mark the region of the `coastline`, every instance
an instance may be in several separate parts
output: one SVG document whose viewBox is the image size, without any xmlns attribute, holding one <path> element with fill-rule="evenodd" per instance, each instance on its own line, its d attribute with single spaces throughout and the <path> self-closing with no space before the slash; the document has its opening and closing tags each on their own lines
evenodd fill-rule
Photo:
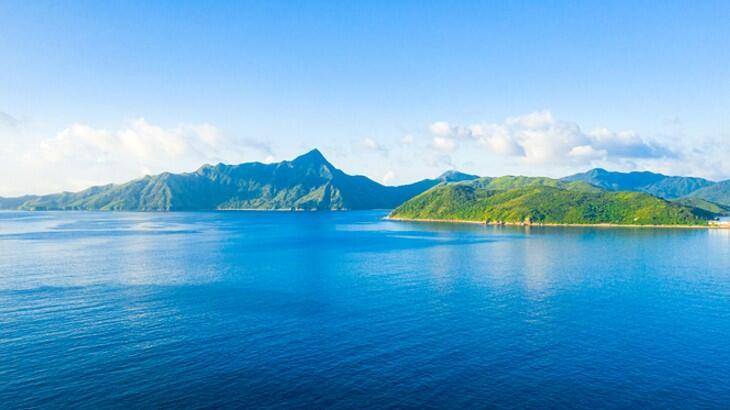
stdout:
<svg viewBox="0 0 730 410">
<path fill-rule="evenodd" d="M 499 222 L 491 222 L 451 219 L 408 218 L 404 218 L 385 216 L 385 220 L 405 222 L 451 223 L 452 224 L 474 224 L 488 226 L 506 226 L 529 227 L 582 227 L 605 228 L 650 228 L 673 229 L 677 228 L 684 229 L 730 229 L 729 227 L 712 225 L 642 225 L 602 223 L 598 224 L 577 224 L 537 223 Z"/>
</svg>

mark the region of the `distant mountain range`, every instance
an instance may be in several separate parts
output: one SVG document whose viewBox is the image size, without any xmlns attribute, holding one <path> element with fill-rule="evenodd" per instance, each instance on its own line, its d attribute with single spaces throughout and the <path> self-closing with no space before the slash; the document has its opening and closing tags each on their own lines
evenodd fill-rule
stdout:
<svg viewBox="0 0 730 410">
<path fill-rule="evenodd" d="M 570 217 L 590 221 L 607 219 L 618 220 L 671 220 L 675 216 L 685 222 L 730 213 L 730 181 L 715 182 L 700 178 L 671 176 L 648 172 L 611 172 L 600 168 L 558 179 L 536 177 L 481 177 L 450 170 L 439 177 L 400 186 L 385 186 L 366 177 L 349 175 L 335 167 L 316 149 L 289 161 L 267 164 L 256 162 L 233 165 L 204 165 L 195 172 L 178 174 L 168 173 L 144 177 L 125 183 L 91 187 L 83 191 L 0 199 L 0 209 L 47 210 L 189 211 L 243 209 L 268 210 L 357 210 L 398 208 L 412 198 L 422 205 L 433 208 L 440 203 L 441 214 L 460 213 L 446 205 L 450 198 L 464 206 L 463 198 L 482 198 L 467 207 L 480 218 L 489 216 L 479 213 L 474 207 L 488 197 L 491 205 L 507 196 L 493 196 L 494 192 L 527 195 L 525 204 L 514 198 L 499 206 L 523 210 L 509 215 L 498 213 L 490 216 L 552 220 L 560 220 L 556 210 L 585 205 L 599 212 L 603 205 L 611 203 L 612 212 L 619 208 L 627 211 L 620 218 L 615 214 L 577 216 Z M 410 202 L 408 209 L 420 215 L 428 214 L 413 207 L 414 202 Z M 625 191 L 646 194 L 639 196 L 619 195 Z M 645 216 L 660 209 L 670 214 Z M 635 216 L 628 209 L 633 209 L 643 216 Z M 435 201 L 428 206 L 423 198 Z M 633 204 L 623 203 L 624 198 Z M 585 202 L 574 203 L 579 198 Z M 644 204 L 637 209 L 636 203 Z"/>
<path fill-rule="evenodd" d="M 698 205 L 705 201 L 724 207 L 730 207 L 730 180 L 721 182 L 714 182 L 703 178 L 671 176 L 649 172 L 632 172 L 628 173 L 612 172 L 598 168 L 589 171 L 562 178 L 565 181 L 582 181 L 609 191 L 627 191 L 644 192 L 662 198 L 672 200 L 683 198 L 694 198 L 684 200 L 685 203 L 694 200 Z"/>
<path fill-rule="evenodd" d="M 701 178 L 668 176 L 650 172 L 633 172 L 627 173 L 611 172 L 598 168 L 589 171 L 562 178 L 565 181 L 582 181 L 610 191 L 628 191 L 645 192 L 664 199 L 674 199 L 686 196 L 696 191 L 716 184 L 717 183 Z"/>
<path fill-rule="evenodd" d="M 37 210 L 80 210 L 179 211 L 239 209 L 274 210 L 343 210 L 388 209 L 396 207 L 410 198 L 443 182 L 462 181 L 477 177 L 454 171 L 450 171 L 435 179 L 427 179 L 404 186 L 385 186 L 363 176 L 351 176 L 334 167 L 315 149 L 290 161 L 268 164 L 255 162 L 236 165 L 206 165 L 194 172 L 180 174 L 164 173 L 153 176 L 148 176 L 122 184 L 113 184 L 93 187 L 76 193 L 66 192 L 57 194 L 0 199 L 0 209 Z"/>
</svg>

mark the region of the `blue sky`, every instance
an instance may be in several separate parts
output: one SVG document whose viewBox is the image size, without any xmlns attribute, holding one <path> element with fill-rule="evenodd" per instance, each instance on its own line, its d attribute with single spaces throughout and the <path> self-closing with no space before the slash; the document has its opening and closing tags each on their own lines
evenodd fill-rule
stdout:
<svg viewBox="0 0 730 410">
<path fill-rule="evenodd" d="M 642 169 L 729 179 L 730 131 L 730 2 L 373 2 L 100 2 L 49 2 L 3 1 L 0 5 L 0 152 L 3 175 L 23 175 L 0 179 L 0 195 L 78 189 L 90 184 L 127 180 L 150 172 L 193 170 L 203 163 L 283 160 L 318 146 L 336 166 L 391 184 L 409 182 L 454 168 L 482 175 L 520 174 L 558 176 L 596 166 L 625 170 Z"/>
</svg>

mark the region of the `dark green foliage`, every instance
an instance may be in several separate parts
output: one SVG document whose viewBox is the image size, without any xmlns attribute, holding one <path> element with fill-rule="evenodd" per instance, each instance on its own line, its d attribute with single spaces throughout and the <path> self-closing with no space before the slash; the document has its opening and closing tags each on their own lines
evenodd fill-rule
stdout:
<svg viewBox="0 0 730 410">
<path fill-rule="evenodd" d="M 502 184 L 484 183 L 483 179 L 467 183 L 440 185 L 408 201 L 393 211 L 391 217 L 397 218 L 416 219 L 482 221 L 513 223 L 580 224 L 676 225 L 705 225 L 715 214 L 670 202 L 644 193 L 632 192 L 611 192 L 587 188 L 581 185 L 573 186 L 567 183 L 541 178 L 534 179 L 533 184 L 528 177 L 515 185 L 505 184 L 505 189 L 493 188 Z"/>
</svg>

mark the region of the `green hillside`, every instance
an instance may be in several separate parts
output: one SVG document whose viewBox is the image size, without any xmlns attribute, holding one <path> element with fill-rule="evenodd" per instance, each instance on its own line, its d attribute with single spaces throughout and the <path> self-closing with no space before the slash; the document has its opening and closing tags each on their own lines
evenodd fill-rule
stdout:
<svg viewBox="0 0 730 410">
<path fill-rule="evenodd" d="M 482 188 L 477 184 L 462 183 L 441 185 L 415 197 L 394 210 L 390 216 L 394 218 L 415 219 L 482 221 L 513 223 L 576 224 L 674 225 L 707 225 L 707 220 L 715 216 L 708 212 L 674 203 L 644 193 L 628 192 L 591 191 L 576 189 L 569 189 L 542 184 L 499 190 Z"/>
<path fill-rule="evenodd" d="M 583 181 L 578 181 L 572 182 L 544 177 L 507 176 L 493 178 L 491 177 L 484 177 L 469 181 L 461 182 L 464 184 L 477 188 L 491 190 L 504 190 L 536 186 L 546 186 L 571 190 L 590 192 L 599 192 L 603 190 Z"/>
</svg>

